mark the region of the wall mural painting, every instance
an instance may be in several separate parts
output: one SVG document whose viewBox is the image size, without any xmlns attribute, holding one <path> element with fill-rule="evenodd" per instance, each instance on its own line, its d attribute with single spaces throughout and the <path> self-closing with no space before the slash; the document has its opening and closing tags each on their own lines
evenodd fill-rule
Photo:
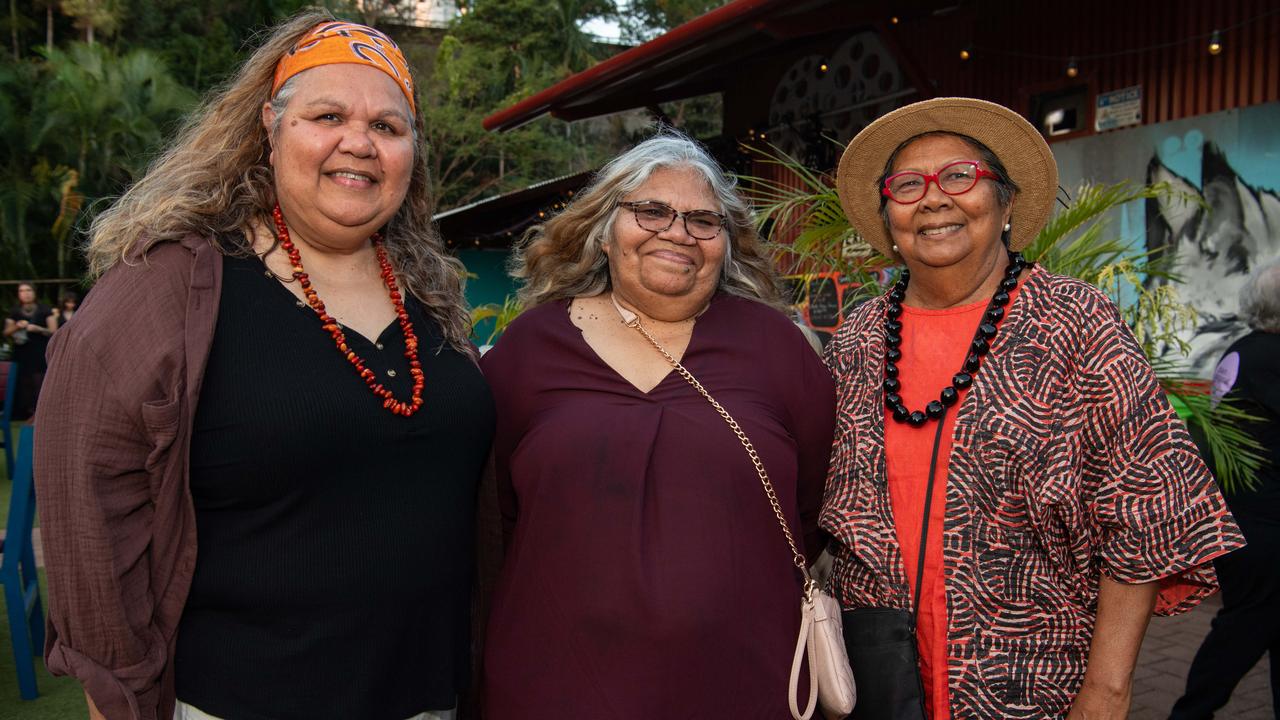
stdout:
<svg viewBox="0 0 1280 720">
<path fill-rule="evenodd" d="M 1174 122 L 1108 133 L 1052 146 L 1063 171 L 1063 187 L 1076 187 L 1084 177 L 1096 182 L 1114 182 L 1125 179 L 1168 183 L 1199 202 L 1146 201 L 1125 209 L 1120 219 L 1120 233 L 1140 247 L 1159 253 L 1174 253 L 1180 298 L 1197 309 L 1200 324 L 1187 339 L 1192 348 L 1187 364 L 1197 375 L 1208 376 L 1228 344 L 1248 330 L 1237 314 L 1239 293 L 1250 270 L 1280 254 L 1280 104 L 1269 104 Z"/>
</svg>

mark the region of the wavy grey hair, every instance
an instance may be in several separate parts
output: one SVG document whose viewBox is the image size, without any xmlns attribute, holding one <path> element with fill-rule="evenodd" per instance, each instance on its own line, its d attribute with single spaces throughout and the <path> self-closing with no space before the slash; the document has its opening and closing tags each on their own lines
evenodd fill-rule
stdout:
<svg viewBox="0 0 1280 720">
<path fill-rule="evenodd" d="M 1255 269 L 1250 275 L 1240 294 L 1240 316 L 1252 329 L 1272 333 L 1280 333 L 1280 258 L 1274 258 Z"/>
<path fill-rule="evenodd" d="M 563 212 L 526 232 L 510 263 L 511 275 L 524 281 L 518 296 L 526 308 L 561 299 L 597 295 L 610 288 L 609 267 L 604 247 L 613 237 L 614 225 L 620 213 L 618 203 L 645 183 L 657 169 L 688 168 L 701 175 L 720 204 L 720 212 L 727 216 L 728 245 L 717 289 L 781 308 L 775 269 L 770 258 L 763 251 L 751 208 L 731 180 L 702 146 L 681 133 L 668 129 L 645 141 L 606 164 Z"/>
</svg>

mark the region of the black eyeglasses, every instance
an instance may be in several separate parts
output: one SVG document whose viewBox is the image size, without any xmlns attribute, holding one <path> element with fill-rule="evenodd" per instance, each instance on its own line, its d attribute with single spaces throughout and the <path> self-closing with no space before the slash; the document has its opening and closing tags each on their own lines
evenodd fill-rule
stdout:
<svg viewBox="0 0 1280 720">
<path fill-rule="evenodd" d="M 665 204 L 654 201 L 630 202 L 624 201 L 617 204 L 633 211 L 638 225 L 645 230 L 657 233 L 663 232 L 671 228 L 677 217 L 682 217 L 686 233 L 691 237 L 698 240 L 711 240 L 717 237 L 727 222 L 726 216 L 709 210 L 693 210 L 682 213 Z"/>
</svg>

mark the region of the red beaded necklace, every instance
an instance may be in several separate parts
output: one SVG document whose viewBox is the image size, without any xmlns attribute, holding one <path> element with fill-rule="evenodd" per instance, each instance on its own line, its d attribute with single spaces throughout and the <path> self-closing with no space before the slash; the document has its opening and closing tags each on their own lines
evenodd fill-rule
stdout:
<svg viewBox="0 0 1280 720">
<path fill-rule="evenodd" d="M 329 314 L 310 283 L 309 278 L 302 265 L 300 255 L 290 236 L 278 204 L 273 211 L 278 239 L 288 255 L 294 276 L 298 281 L 308 303 L 322 321 L 324 329 L 329 332 L 337 348 L 347 359 L 374 394 L 383 399 L 383 406 L 392 413 L 408 417 L 416 413 L 423 406 L 422 396 L 424 378 L 418 353 L 418 341 L 407 313 L 380 236 L 376 232 L 370 239 L 381 269 L 381 276 L 387 288 L 405 338 L 406 349 L 404 356 L 408 359 L 413 383 L 411 401 L 397 401 L 391 391 L 378 382 L 374 373 L 365 366 L 364 362 L 348 345 L 340 324 Z"/>
</svg>

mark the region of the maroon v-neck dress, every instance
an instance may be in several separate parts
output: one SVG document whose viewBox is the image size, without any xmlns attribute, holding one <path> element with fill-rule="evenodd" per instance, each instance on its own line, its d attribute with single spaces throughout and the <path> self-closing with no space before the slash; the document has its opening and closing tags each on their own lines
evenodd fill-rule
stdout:
<svg viewBox="0 0 1280 720">
<path fill-rule="evenodd" d="M 568 316 L 568 303 L 555 302 L 525 312 L 481 362 L 497 403 L 496 465 L 508 550 L 493 602 L 485 654 L 483 694 L 487 716 L 494 720 L 520 719 L 789 718 L 786 693 L 799 622 L 800 580 L 757 474 L 740 443 L 711 405 L 674 371 L 646 395 L 598 358 Z M 742 426 L 763 459 L 793 533 L 814 548 L 816 521 L 833 436 L 834 388 L 828 371 L 787 317 L 759 303 L 721 293 L 697 321 L 683 363 Z"/>
</svg>

